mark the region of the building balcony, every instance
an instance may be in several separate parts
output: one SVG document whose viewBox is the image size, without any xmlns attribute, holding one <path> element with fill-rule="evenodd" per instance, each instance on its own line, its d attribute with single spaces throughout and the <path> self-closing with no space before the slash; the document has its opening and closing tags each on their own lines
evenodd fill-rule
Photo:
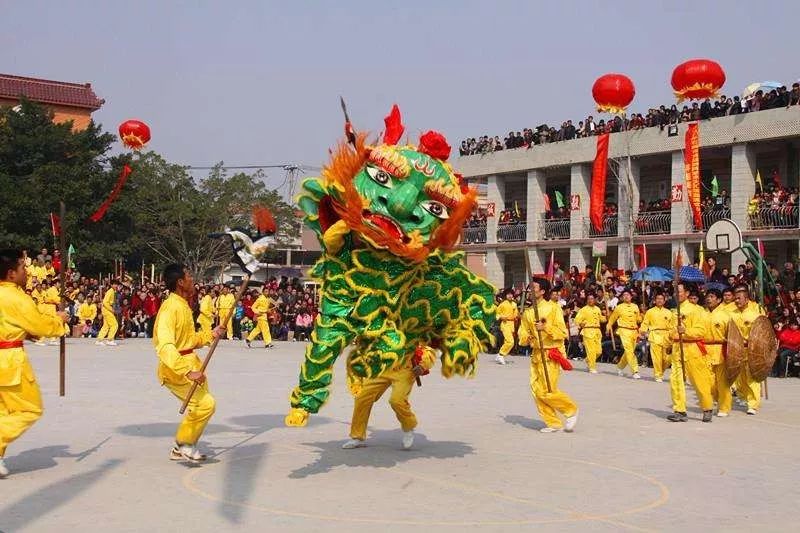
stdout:
<svg viewBox="0 0 800 533">
<path fill-rule="evenodd" d="M 477 226 L 475 227 L 466 227 L 462 229 L 461 244 L 463 245 L 486 244 L 487 230 L 486 226 Z"/>
<path fill-rule="evenodd" d="M 541 240 L 570 239 L 570 218 L 543 218 L 539 220 L 538 237 Z"/>
<path fill-rule="evenodd" d="M 798 206 L 788 206 L 764 208 L 758 208 L 748 213 L 748 230 L 793 229 L 797 229 L 800 227 L 798 223 Z"/>
<path fill-rule="evenodd" d="M 637 215 L 634 227 L 634 235 L 659 235 L 671 233 L 671 211 L 660 211 L 642 212 Z"/>
<path fill-rule="evenodd" d="M 514 224 L 506 224 L 498 226 L 497 235 L 497 242 L 522 242 L 526 241 L 527 229 L 527 223 L 516 223 Z"/>
<path fill-rule="evenodd" d="M 602 226 L 599 232 L 592 224 L 590 218 L 585 218 L 584 221 L 585 235 L 590 238 L 609 237 L 614 237 L 618 236 L 618 215 L 607 215 L 603 217 Z"/>
<path fill-rule="evenodd" d="M 702 228 L 695 227 L 693 220 L 691 221 L 695 231 L 707 231 L 712 224 L 722 219 L 731 219 L 731 210 L 727 207 L 720 208 L 712 208 L 701 213 L 702 223 Z"/>
</svg>

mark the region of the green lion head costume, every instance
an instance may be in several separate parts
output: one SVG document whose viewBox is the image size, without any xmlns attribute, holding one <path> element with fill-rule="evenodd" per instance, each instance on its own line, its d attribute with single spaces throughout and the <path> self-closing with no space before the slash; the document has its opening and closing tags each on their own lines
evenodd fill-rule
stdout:
<svg viewBox="0 0 800 533">
<path fill-rule="evenodd" d="M 305 214 L 305 223 L 318 234 L 324 253 L 310 273 L 321 282 L 321 306 L 300 373 L 299 385 L 291 392 L 291 410 L 285 421 L 290 426 L 305 425 L 309 413 L 316 413 L 328 398 L 333 365 L 342 350 L 355 343 L 347 365 L 351 385 L 409 363 L 418 346 L 433 346 L 441 350 L 441 369 L 443 376 L 473 375 L 480 348 L 493 340 L 489 330 L 494 318 L 494 287 L 464 268 L 463 253 L 449 252 L 457 243 L 464 223 L 475 205 L 476 194 L 447 163 L 451 148 L 441 134 L 431 131 L 421 136 L 418 146 L 397 144 L 404 131 L 397 105 L 387 117 L 383 143 L 372 146 L 365 144 L 366 135 L 356 135 L 347 121 L 346 130 L 350 142 L 341 144 L 319 177 L 304 181 L 298 203 Z"/>
</svg>

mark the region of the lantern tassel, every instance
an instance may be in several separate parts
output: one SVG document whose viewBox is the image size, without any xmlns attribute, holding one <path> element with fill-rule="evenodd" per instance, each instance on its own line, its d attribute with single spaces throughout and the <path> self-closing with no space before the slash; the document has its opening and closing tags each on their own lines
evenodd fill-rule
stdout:
<svg viewBox="0 0 800 533">
<path fill-rule="evenodd" d="M 125 164 L 119 175 L 118 179 L 113 189 L 108 197 L 94 213 L 90 216 L 89 220 L 92 222 L 98 222 L 102 219 L 113 202 L 116 200 L 120 193 L 132 170 L 127 164 Z"/>
</svg>

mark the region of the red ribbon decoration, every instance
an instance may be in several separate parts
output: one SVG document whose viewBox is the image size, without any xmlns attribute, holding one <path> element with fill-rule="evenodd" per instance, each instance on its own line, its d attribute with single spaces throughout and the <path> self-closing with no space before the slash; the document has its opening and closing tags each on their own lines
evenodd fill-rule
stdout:
<svg viewBox="0 0 800 533">
<path fill-rule="evenodd" d="M 602 231 L 603 227 L 603 217 L 605 205 L 605 201 L 608 159 L 609 137 L 610 133 L 605 133 L 597 136 L 597 148 L 593 166 L 591 190 L 590 195 L 590 218 L 592 225 L 597 232 Z"/>
<path fill-rule="evenodd" d="M 574 370 L 571 363 L 561 352 L 558 348 L 551 348 L 547 351 L 547 355 L 549 359 L 559 364 L 563 370 L 568 371 Z"/>
<path fill-rule="evenodd" d="M 693 216 L 694 228 L 702 228 L 702 219 L 700 205 L 700 175 L 699 144 L 699 132 L 698 125 L 696 122 L 689 124 L 685 137 L 685 145 L 684 154 L 686 191 Z"/>
<path fill-rule="evenodd" d="M 132 171 L 132 169 L 126 164 L 121 171 L 117 181 L 113 189 L 108 197 L 94 213 L 90 216 L 89 220 L 93 222 L 99 222 L 104 216 L 111 205 L 118 197 L 124 185 Z"/>
</svg>

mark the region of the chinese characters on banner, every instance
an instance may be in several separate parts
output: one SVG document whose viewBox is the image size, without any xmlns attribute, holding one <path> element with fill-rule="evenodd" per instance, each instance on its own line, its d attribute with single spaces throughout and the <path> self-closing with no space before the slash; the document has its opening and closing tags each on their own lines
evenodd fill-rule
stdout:
<svg viewBox="0 0 800 533">
<path fill-rule="evenodd" d="M 677 184 L 672 186 L 671 195 L 671 203 L 679 202 L 683 202 L 683 184 Z"/>
<path fill-rule="evenodd" d="M 570 196 L 570 209 L 573 211 L 579 211 L 580 209 L 580 196 L 576 194 L 574 194 Z"/>
<path fill-rule="evenodd" d="M 487 203 L 486 208 L 486 216 L 489 217 L 494 217 L 495 215 L 495 204 L 496 203 L 492 202 L 491 203 Z"/>
</svg>

